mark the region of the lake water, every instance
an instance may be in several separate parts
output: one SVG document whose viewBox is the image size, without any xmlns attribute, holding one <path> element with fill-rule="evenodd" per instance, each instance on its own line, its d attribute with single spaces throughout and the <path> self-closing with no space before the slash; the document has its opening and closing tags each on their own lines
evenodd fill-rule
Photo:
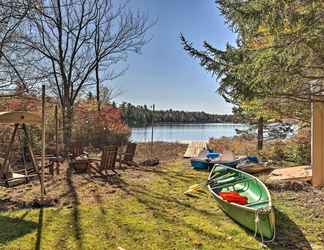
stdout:
<svg viewBox="0 0 324 250">
<path fill-rule="evenodd" d="M 157 125 L 154 128 L 154 141 L 180 142 L 183 141 L 207 141 L 210 137 L 216 138 L 220 138 L 224 136 L 229 137 L 236 135 L 235 129 L 247 129 L 249 126 L 242 124 L 215 123 L 196 123 L 192 124 L 184 123 L 175 123 L 171 124 L 167 124 Z M 151 137 L 151 127 L 144 128 L 132 128 L 131 140 L 137 142 L 146 142 L 150 141 Z"/>
</svg>

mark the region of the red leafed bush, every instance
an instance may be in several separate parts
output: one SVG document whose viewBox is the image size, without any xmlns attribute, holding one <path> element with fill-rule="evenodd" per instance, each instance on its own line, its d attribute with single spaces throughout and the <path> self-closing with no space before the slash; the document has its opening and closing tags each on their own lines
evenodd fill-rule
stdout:
<svg viewBox="0 0 324 250">
<path fill-rule="evenodd" d="M 75 105 L 73 118 L 74 118 L 72 126 L 73 129 L 72 134 L 73 139 L 87 145 L 99 146 L 111 144 L 121 144 L 127 142 L 130 132 L 130 130 L 123 121 L 122 114 L 118 108 L 115 108 L 111 105 L 107 104 L 103 104 L 99 113 L 97 110 L 97 105 L 95 101 L 85 101 L 83 100 Z M 7 111 L 24 111 L 41 112 L 41 103 L 40 98 L 31 96 L 23 96 L 25 97 L 5 98 L 0 99 L 0 112 Z M 49 142 L 54 141 L 55 131 L 55 123 L 54 114 L 55 100 L 51 100 L 48 98 L 46 105 L 46 117 L 47 115 L 46 134 Z M 40 143 L 40 131 L 38 127 L 35 127 L 32 138 L 36 145 Z M 59 107 L 59 123 L 62 124 L 62 115 Z M 2 128 L 0 125 L 0 132 L 8 127 Z M 59 131 L 59 136 L 62 132 L 62 126 Z M 8 133 L 8 138 L 10 137 L 10 133 Z"/>
<path fill-rule="evenodd" d="M 130 131 L 126 124 L 123 122 L 122 117 L 120 110 L 108 104 L 102 105 L 101 110 L 97 112 L 97 107 L 96 102 L 92 101 L 82 101 L 77 104 L 74 110 L 74 127 L 73 134 L 75 140 L 81 141 L 85 144 L 89 145 L 98 146 L 110 144 L 119 144 L 124 143 L 127 139 L 130 133 Z"/>
<path fill-rule="evenodd" d="M 0 101 L 0 111 L 32 111 L 30 112 L 40 111 L 41 105 L 41 103 L 39 99 L 35 97 L 31 96 L 26 96 L 24 97 L 6 98 L 2 98 Z"/>
</svg>

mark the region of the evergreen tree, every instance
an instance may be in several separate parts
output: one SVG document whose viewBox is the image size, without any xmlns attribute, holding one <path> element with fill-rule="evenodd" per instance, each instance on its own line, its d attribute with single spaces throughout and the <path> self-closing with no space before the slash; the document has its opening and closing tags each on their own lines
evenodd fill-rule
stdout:
<svg viewBox="0 0 324 250">
<path fill-rule="evenodd" d="M 324 65 L 323 38 L 324 34 L 323 1 L 285 1 L 277 0 L 271 1 L 263 0 L 241 1 L 219 0 L 216 2 L 230 27 L 237 33 L 237 42 L 236 46 L 227 45 L 224 50 L 217 49 L 207 42 L 204 43 L 204 50 L 196 50 L 181 34 L 181 39 L 185 50 L 192 56 L 200 60 L 200 64 L 206 69 L 216 75 L 220 85 L 218 91 L 225 99 L 237 106 L 238 110 L 250 116 L 256 117 L 261 122 L 265 118 L 279 118 L 287 116 L 308 120 L 310 112 L 309 102 L 323 93 L 323 76 L 321 72 Z"/>
</svg>

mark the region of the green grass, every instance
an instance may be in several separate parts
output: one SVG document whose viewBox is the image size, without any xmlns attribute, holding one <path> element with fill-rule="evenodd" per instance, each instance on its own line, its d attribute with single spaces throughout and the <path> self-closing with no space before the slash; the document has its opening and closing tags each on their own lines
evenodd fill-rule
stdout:
<svg viewBox="0 0 324 250">
<path fill-rule="evenodd" d="M 0 248 L 7 249 L 116 249 L 120 247 L 124 249 L 246 249 L 261 249 L 260 242 L 252 237 L 254 236 L 236 224 L 222 212 L 211 198 L 206 195 L 201 195 L 197 197 L 189 197 L 182 194 L 190 185 L 206 181 L 207 173 L 192 171 L 180 161 L 161 167 L 152 173 L 148 173 L 149 178 L 145 180 L 138 178 L 131 178 L 128 174 L 121 172 L 120 190 L 103 197 L 99 191 L 94 193 L 96 202 L 91 203 L 83 202 L 78 196 L 80 192 L 75 192 L 74 205 L 70 208 L 51 208 L 0 212 Z M 279 228 L 279 242 L 268 246 L 273 249 L 285 249 L 285 243 L 298 247 L 309 246 L 320 249 L 320 242 L 317 236 L 312 233 L 308 233 L 308 229 L 315 226 L 316 230 L 324 230 L 324 221 L 312 222 L 301 216 L 294 203 L 286 204 L 275 198 L 275 204 L 278 208 L 278 214 L 280 219 Z M 294 239 L 296 232 L 300 232 L 298 240 Z"/>
</svg>

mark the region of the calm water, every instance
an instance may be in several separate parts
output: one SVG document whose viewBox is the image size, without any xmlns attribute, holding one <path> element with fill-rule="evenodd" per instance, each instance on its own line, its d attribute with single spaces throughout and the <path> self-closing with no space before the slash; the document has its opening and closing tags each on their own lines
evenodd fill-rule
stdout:
<svg viewBox="0 0 324 250">
<path fill-rule="evenodd" d="M 224 136 L 229 137 L 236 135 L 235 129 L 246 129 L 248 125 L 240 124 L 215 123 L 189 124 L 176 123 L 178 124 L 168 124 L 158 125 L 154 127 L 154 141 L 166 141 L 170 142 L 183 141 L 206 141 L 211 137 L 215 138 L 219 138 Z M 145 128 L 133 128 L 132 133 L 131 140 L 137 142 L 141 142 L 150 141 L 151 135 L 151 127 Z"/>
</svg>

